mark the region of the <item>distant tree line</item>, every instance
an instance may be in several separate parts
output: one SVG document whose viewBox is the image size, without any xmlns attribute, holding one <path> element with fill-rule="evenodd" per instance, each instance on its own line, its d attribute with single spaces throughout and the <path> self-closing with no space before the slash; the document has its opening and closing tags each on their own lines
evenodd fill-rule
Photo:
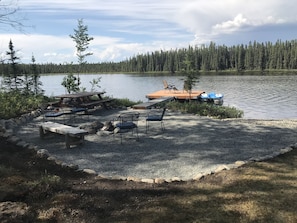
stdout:
<svg viewBox="0 0 297 223">
<path fill-rule="evenodd" d="M 83 73 L 119 72 L 157 72 L 178 73 L 183 72 L 186 68 L 191 70 L 200 71 L 251 71 L 278 70 L 286 70 L 297 69 L 297 40 L 285 41 L 278 40 L 276 43 L 269 42 L 261 43 L 254 41 L 246 45 L 242 44 L 234 46 L 216 45 L 213 41 L 208 45 L 197 46 L 166 51 L 161 50 L 145 54 L 137 55 L 120 62 L 86 63 L 83 67 L 78 64 L 56 64 L 52 63 L 42 64 L 36 64 L 36 71 L 41 74 L 78 72 Z M 29 73 L 32 65 L 24 64 L 19 64 L 19 69 L 24 73 Z M 0 68 L 0 73 L 5 73 L 10 65 L 3 62 Z"/>
</svg>

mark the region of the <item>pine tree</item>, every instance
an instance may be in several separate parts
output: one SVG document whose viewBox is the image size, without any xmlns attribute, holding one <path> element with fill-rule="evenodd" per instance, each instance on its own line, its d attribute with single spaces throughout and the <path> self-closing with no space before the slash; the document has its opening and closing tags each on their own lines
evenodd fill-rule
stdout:
<svg viewBox="0 0 297 223">
<path fill-rule="evenodd" d="M 20 58 L 16 56 L 16 52 L 13 45 L 12 40 L 10 40 L 9 43 L 9 51 L 6 52 L 6 54 L 9 58 L 8 57 L 8 61 L 10 65 L 9 73 L 6 74 L 4 80 L 4 87 L 5 85 L 7 89 L 5 89 L 9 91 L 16 90 L 21 90 L 21 89 L 23 85 L 23 80 L 21 77 L 20 71 L 19 70 L 18 65 Z"/>
<path fill-rule="evenodd" d="M 92 53 L 90 52 L 86 52 L 88 48 L 90 41 L 94 40 L 93 39 L 93 37 L 89 37 L 88 32 L 88 26 L 84 25 L 83 23 L 83 19 L 79 19 L 77 29 L 74 29 L 74 35 L 69 35 L 73 40 L 76 44 L 76 54 L 78 58 L 79 69 L 78 72 L 78 76 L 77 80 L 78 86 L 80 85 L 80 81 L 79 74 L 82 70 L 84 65 L 86 64 L 86 57 L 92 55 Z"/>
<path fill-rule="evenodd" d="M 41 94 L 45 91 L 43 90 L 42 90 L 40 86 L 42 86 L 42 82 L 40 80 L 40 75 L 39 75 L 35 61 L 35 58 L 32 54 L 31 62 L 32 60 L 31 69 L 31 73 L 32 71 L 31 77 L 32 89 L 33 87 L 32 92 L 36 95 Z"/>
</svg>

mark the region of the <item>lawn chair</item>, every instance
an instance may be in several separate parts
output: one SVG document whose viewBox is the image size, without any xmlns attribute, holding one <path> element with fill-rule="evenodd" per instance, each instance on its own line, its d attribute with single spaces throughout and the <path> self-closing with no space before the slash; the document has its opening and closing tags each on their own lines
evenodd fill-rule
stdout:
<svg viewBox="0 0 297 223">
<path fill-rule="evenodd" d="M 166 80 L 163 80 L 164 89 L 167 90 L 176 90 L 178 89 L 174 86 L 176 85 L 169 85 Z"/>
<path fill-rule="evenodd" d="M 149 129 L 149 122 L 160 122 L 161 124 L 161 128 L 163 132 L 165 130 L 164 121 L 163 123 L 163 118 L 165 114 L 166 108 L 161 109 L 163 110 L 159 110 L 157 111 L 155 110 L 148 113 L 146 120 L 146 134 Z"/>
<path fill-rule="evenodd" d="M 114 132 L 115 134 L 118 133 L 121 135 L 121 145 L 122 143 L 123 134 L 128 132 L 132 132 L 132 136 L 134 133 L 134 129 L 136 133 L 136 138 L 138 141 L 138 125 L 139 113 L 137 112 L 129 113 L 124 113 L 118 116 L 114 121 L 114 125 L 115 127 Z"/>
</svg>

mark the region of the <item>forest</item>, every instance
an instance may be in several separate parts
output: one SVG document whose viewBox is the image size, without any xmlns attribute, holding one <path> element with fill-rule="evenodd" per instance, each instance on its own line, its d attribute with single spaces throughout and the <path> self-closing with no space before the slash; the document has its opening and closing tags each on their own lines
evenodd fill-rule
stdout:
<svg viewBox="0 0 297 223">
<path fill-rule="evenodd" d="M 136 55 L 120 62 L 115 62 L 87 63 L 82 66 L 77 64 L 56 64 L 52 63 L 42 64 L 37 63 L 35 69 L 40 74 L 63 73 L 76 73 L 79 69 L 81 73 L 131 72 L 135 72 L 139 73 L 146 72 L 155 72 L 160 73 L 164 72 L 173 74 L 185 71 L 242 71 L 260 71 L 283 70 L 290 70 L 297 69 L 297 40 L 285 41 L 278 40 L 274 43 L 270 42 L 261 43 L 254 41 L 246 45 L 242 44 L 230 46 L 220 45 L 216 45 L 213 41 L 208 45 L 194 46 L 188 46 L 187 48 L 175 49 L 164 51 L 163 50 Z M 19 73 L 32 73 L 32 64 L 18 64 Z M 0 71 L 3 75 L 9 73 L 9 63 L 3 63 L 0 67 Z"/>
</svg>

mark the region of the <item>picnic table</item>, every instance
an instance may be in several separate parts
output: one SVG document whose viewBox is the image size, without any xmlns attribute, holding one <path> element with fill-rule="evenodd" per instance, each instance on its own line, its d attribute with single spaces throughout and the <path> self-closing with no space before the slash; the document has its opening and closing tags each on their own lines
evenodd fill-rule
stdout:
<svg viewBox="0 0 297 223">
<path fill-rule="evenodd" d="M 54 96 L 60 100 L 52 105 L 56 107 L 68 107 L 85 108 L 90 109 L 88 108 L 93 108 L 97 106 L 101 105 L 105 108 L 107 108 L 107 103 L 113 100 L 112 98 L 104 99 L 103 96 L 106 92 L 80 92 L 76 93 L 70 94 L 65 94 L 56 96 Z"/>
</svg>

